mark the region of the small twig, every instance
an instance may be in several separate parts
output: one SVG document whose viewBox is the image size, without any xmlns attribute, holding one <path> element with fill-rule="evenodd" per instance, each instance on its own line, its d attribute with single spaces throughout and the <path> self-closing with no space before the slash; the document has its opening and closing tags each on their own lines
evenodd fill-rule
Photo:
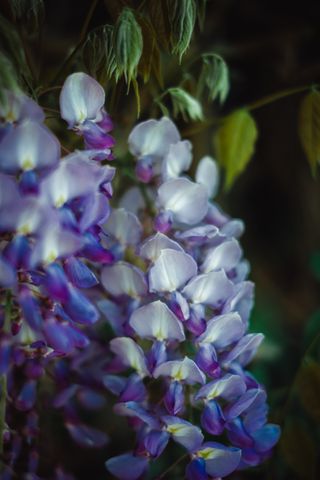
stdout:
<svg viewBox="0 0 320 480">
<path fill-rule="evenodd" d="M 158 477 L 157 478 L 156 480 L 161 480 L 167 478 L 169 478 L 165 476 L 175 467 L 186 458 L 188 457 L 188 453 L 186 453 L 181 456 L 170 466 Z"/>
<path fill-rule="evenodd" d="M 60 86 L 57 86 L 49 87 L 43 90 L 38 94 L 38 98 L 39 98 L 44 95 L 53 91 L 57 90 L 61 90 L 62 86 L 58 85 Z"/>
</svg>

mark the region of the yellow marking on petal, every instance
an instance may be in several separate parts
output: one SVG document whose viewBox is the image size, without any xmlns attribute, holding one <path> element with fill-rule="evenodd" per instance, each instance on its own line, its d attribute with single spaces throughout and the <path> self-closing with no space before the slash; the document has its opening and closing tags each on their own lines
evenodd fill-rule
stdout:
<svg viewBox="0 0 320 480">
<path fill-rule="evenodd" d="M 57 208 L 59 208 L 66 202 L 66 198 L 62 195 L 61 194 L 55 202 L 56 209 Z"/>
<path fill-rule="evenodd" d="M 84 119 L 85 121 L 86 115 L 83 111 L 82 111 L 80 111 L 79 119 L 79 123 L 83 123 Z"/>
<path fill-rule="evenodd" d="M 54 262 L 56 260 L 57 256 L 56 252 L 53 250 L 51 250 L 48 254 L 45 259 L 45 262 L 49 264 L 50 263 Z"/>
<path fill-rule="evenodd" d="M 180 381 L 185 379 L 185 375 L 183 374 L 183 370 L 182 366 L 180 366 L 177 371 L 177 372 L 172 375 L 172 376 L 175 380 Z"/>
<path fill-rule="evenodd" d="M 32 170 L 34 167 L 34 162 L 28 157 L 26 157 L 22 162 L 22 169 L 25 170 Z"/>
<path fill-rule="evenodd" d="M 185 425 L 175 424 L 167 426 L 167 430 L 169 433 L 174 435 L 178 433 L 185 428 Z"/>
<path fill-rule="evenodd" d="M 213 449 L 209 447 L 198 451 L 197 454 L 198 457 L 205 459 L 211 459 L 215 457 L 217 452 Z"/>
<path fill-rule="evenodd" d="M 7 122 L 14 122 L 16 120 L 16 116 L 14 114 L 12 110 L 9 110 L 9 111 L 6 116 L 5 118 Z"/>
<path fill-rule="evenodd" d="M 26 223 L 27 224 L 25 224 L 18 228 L 17 232 L 22 235 L 28 235 L 31 231 L 30 225 Z"/>
</svg>

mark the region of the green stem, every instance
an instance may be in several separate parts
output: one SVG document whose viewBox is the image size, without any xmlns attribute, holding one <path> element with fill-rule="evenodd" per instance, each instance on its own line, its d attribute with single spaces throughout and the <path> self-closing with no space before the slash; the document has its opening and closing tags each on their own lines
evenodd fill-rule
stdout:
<svg viewBox="0 0 320 480">
<path fill-rule="evenodd" d="M 172 464 L 156 479 L 159 480 L 160 480 L 168 478 L 167 475 L 170 471 L 186 458 L 187 458 L 189 454 L 187 453 L 181 456 Z"/>
<path fill-rule="evenodd" d="M 0 471 L 2 471 L 4 466 L 2 462 L 3 446 L 3 437 L 6 426 L 5 418 L 6 414 L 6 409 L 7 387 L 7 377 L 5 373 L 0 376 Z M 5 306 L 5 315 L 4 324 L 2 329 L 2 333 L 5 334 L 10 332 L 11 312 L 11 292 L 7 291 Z"/>
<path fill-rule="evenodd" d="M 252 103 L 247 106 L 247 109 L 251 111 L 262 107 L 280 99 L 299 93 L 303 92 L 310 89 L 311 88 L 317 86 L 308 85 L 304 85 L 306 86 L 297 87 L 278 92 L 275 93 L 267 96 L 258 100 L 258 101 Z"/>
</svg>

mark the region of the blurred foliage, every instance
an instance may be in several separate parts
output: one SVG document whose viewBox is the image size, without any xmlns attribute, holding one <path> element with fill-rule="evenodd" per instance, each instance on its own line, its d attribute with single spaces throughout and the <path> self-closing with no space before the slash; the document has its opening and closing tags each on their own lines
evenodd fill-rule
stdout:
<svg viewBox="0 0 320 480">
<path fill-rule="evenodd" d="M 216 155 L 223 169 L 228 195 L 221 193 L 219 199 L 231 215 L 243 218 L 248 229 L 244 237 L 244 250 L 252 264 L 252 277 L 257 285 L 257 301 L 252 318 L 251 329 L 265 333 L 266 338 L 252 367 L 254 374 L 267 385 L 270 400 L 272 420 L 281 424 L 283 431 L 281 442 L 274 456 L 260 469 L 235 474 L 233 479 L 320 479 L 319 451 L 320 357 L 320 303 L 319 298 L 320 260 L 319 183 L 313 181 L 307 166 L 307 160 L 315 177 L 320 154 L 320 105 L 317 87 L 320 83 L 319 30 L 320 3 L 312 0 L 306 0 L 305 6 L 291 4 L 290 9 L 284 8 L 275 0 L 210 0 L 85 0 L 81 2 L 63 2 L 59 0 L 4 0 L 0 6 L 0 89 L 22 89 L 39 101 L 48 115 L 47 122 L 65 139 L 65 126 L 57 114 L 60 87 L 67 73 L 85 70 L 102 83 L 106 91 L 106 106 L 116 122 L 118 165 L 123 164 L 122 175 L 115 180 L 120 184 L 131 181 L 133 168 L 130 157 L 124 157 L 127 135 L 140 114 L 141 119 L 167 114 L 176 118 L 184 137 L 192 139 L 196 159 L 207 153 Z M 41 441 L 48 463 L 58 460 L 71 469 L 77 469 L 78 478 L 105 478 L 104 462 L 107 452 L 77 451 L 65 432 L 59 432 L 59 422 L 50 411 L 42 420 L 45 431 L 54 431 L 53 439 Z M 104 424 L 118 446 L 131 441 L 121 436 L 122 419 L 112 418 L 105 412 L 95 422 Z M 167 465 L 160 462 L 155 465 L 154 476 L 164 471 Z M 175 480 L 184 475 L 179 465 L 174 472 Z M 169 452 L 168 465 L 174 461 L 176 451 Z M 76 148 L 80 140 L 75 136 L 69 148 Z"/>
</svg>

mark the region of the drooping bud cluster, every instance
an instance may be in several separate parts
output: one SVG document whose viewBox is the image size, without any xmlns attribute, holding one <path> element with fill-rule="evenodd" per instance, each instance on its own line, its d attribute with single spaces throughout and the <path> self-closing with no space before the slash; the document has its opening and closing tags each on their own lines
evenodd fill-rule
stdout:
<svg viewBox="0 0 320 480">
<path fill-rule="evenodd" d="M 244 228 L 241 220 L 232 220 L 214 203 L 209 201 L 218 189 L 218 169 L 212 158 L 204 157 L 198 164 L 194 181 L 187 176 L 192 160 L 192 146 L 188 140 L 182 140 L 174 124 L 167 118 L 139 123 L 129 136 L 129 149 L 137 160 L 136 173 L 138 180 L 146 185 L 131 188 L 122 198 L 120 208 L 113 210 L 104 228 L 108 236 L 107 243 L 117 261 L 102 268 L 101 280 L 109 298 L 100 301 L 99 306 L 112 326 L 116 336 L 108 343 L 113 357 L 103 382 L 115 396 L 114 413 L 127 417 L 136 432 L 136 443 L 132 451 L 109 459 L 106 464 L 108 470 L 119 479 L 138 479 L 164 451 L 170 439 L 183 446 L 191 454 L 185 476 L 190 480 L 202 480 L 226 476 L 235 470 L 259 464 L 268 457 L 279 436 L 279 427 L 267 423 L 266 390 L 245 370 L 262 340 L 264 335 L 248 333 L 248 321 L 253 302 L 253 284 L 246 279 L 249 271 L 248 261 L 244 260 L 238 239 Z M 190 419 L 200 417 L 200 426 Z"/>
<path fill-rule="evenodd" d="M 105 93 L 96 81 L 83 73 L 75 73 L 66 80 L 61 93 L 61 115 L 71 128 L 84 136 L 85 150 L 77 150 L 62 158 L 59 141 L 46 125 L 44 112 L 33 100 L 20 93 L 6 92 L 5 100 L 0 109 L 0 240 L 0 285 L 1 293 L 7 290 L 2 321 L 0 348 L 0 374 L 6 379 L 8 404 L 6 408 L 8 427 L 6 432 L 0 431 L 10 453 L 7 461 L 9 470 L 13 469 L 23 441 L 31 444 L 37 430 L 35 407 L 37 399 L 37 380 L 44 374 L 46 365 L 56 357 L 73 353 L 79 348 L 85 348 L 89 343 L 84 327 L 95 323 L 99 317 L 98 310 L 85 292 L 98 284 L 94 266 L 109 263 L 113 258 L 112 254 L 101 245 L 99 236 L 101 223 L 106 221 L 110 213 L 109 199 L 112 193 L 111 182 L 115 172 L 113 167 L 101 165 L 97 160 L 112 158 L 111 148 L 114 142 L 108 133 L 113 126 L 104 108 Z M 27 412 L 25 424 L 19 427 L 15 425 L 16 410 Z M 31 451 L 33 460 L 28 468 L 28 473 L 36 472 L 37 466 L 36 455 Z M 1 397 L 2 404 L 7 393 L 3 391 Z"/>
</svg>

